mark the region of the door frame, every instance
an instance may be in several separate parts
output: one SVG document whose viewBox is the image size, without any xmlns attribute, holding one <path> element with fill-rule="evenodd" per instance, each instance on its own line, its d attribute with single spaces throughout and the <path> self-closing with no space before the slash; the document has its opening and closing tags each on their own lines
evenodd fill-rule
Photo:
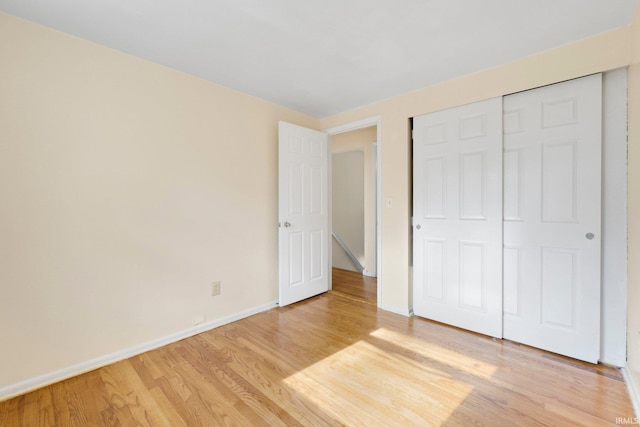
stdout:
<svg viewBox="0 0 640 427">
<path fill-rule="evenodd" d="M 381 222 L 381 189 L 382 185 L 380 164 L 382 147 L 382 123 L 381 116 L 378 115 L 327 129 L 322 131 L 329 135 L 329 142 L 327 145 L 329 166 L 327 187 L 328 189 L 328 208 L 330 213 L 332 208 L 331 180 L 332 176 L 331 151 L 331 136 L 369 127 L 376 126 L 377 135 L 376 140 L 376 161 L 374 165 L 375 172 L 376 202 L 375 216 L 376 224 L 376 263 L 377 289 L 377 306 L 381 307 L 383 289 L 382 282 L 382 255 Z M 332 252 L 329 244 L 329 256 L 327 262 L 331 263 Z M 332 216 L 329 214 L 329 228 L 332 229 Z M 329 275 L 329 289 L 332 289 L 331 275 Z"/>
</svg>

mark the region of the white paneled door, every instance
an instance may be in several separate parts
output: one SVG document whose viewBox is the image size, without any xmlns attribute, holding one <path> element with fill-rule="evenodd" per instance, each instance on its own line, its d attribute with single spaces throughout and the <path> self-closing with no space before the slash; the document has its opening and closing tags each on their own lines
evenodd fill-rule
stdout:
<svg viewBox="0 0 640 427">
<path fill-rule="evenodd" d="M 413 226 L 414 273 L 414 311 L 417 315 L 495 337 L 502 337 L 502 147 L 502 97 L 415 117 L 413 136 L 414 151 Z"/>
<path fill-rule="evenodd" d="M 442 111 L 414 118 L 414 233 L 414 310 L 417 315 L 496 337 L 501 337 L 596 364 L 600 355 L 601 177 L 602 75 L 594 75 L 504 97 Z"/>
<path fill-rule="evenodd" d="M 284 306 L 327 291 L 329 286 L 328 267 L 328 236 L 329 226 L 327 189 L 328 175 L 327 134 L 284 122 L 279 122 L 279 305 Z"/>
<path fill-rule="evenodd" d="M 601 228 L 601 101 L 602 87 L 601 75 L 595 75 L 504 97 L 504 337 L 512 340 L 594 363 L 598 362 L 600 341 L 600 262 Z"/>
</svg>

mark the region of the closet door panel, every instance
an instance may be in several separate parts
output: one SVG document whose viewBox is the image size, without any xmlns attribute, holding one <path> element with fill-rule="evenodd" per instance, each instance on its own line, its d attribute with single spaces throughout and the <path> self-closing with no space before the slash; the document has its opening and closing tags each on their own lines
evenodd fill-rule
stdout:
<svg viewBox="0 0 640 427">
<path fill-rule="evenodd" d="M 504 337 L 519 342 L 586 361 L 597 362 L 599 357 L 600 339 L 601 155 L 602 75 L 595 75 L 504 97 L 504 126 L 505 173 L 504 228 L 505 296 Z"/>
<path fill-rule="evenodd" d="M 438 112 L 414 118 L 414 226 L 413 230 L 414 254 L 414 311 L 417 315 L 496 337 L 502 337 L 502 98 L 490 100 Z"/>
</svg>

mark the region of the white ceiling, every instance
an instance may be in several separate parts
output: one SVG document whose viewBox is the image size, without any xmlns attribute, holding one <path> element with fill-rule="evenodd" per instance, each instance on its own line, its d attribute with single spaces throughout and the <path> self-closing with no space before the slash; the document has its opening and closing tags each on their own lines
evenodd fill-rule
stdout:
<svg viewBox="0 0 640 427">
<path fill-rule="evenodd" d="M 0 0 L 1 11 L 128 53 L 317 117 L 324 117 L 471 73 L 629 24 L 637 0 L 248 0 Z"/>
</svg>

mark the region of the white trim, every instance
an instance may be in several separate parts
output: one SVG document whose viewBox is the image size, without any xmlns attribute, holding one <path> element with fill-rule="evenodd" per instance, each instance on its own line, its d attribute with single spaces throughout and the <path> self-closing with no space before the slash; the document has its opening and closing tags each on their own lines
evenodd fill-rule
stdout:
<svg viewBox="0 0 640 427">
<path fill-rule="evenodd" d="M 627 351 L 627 265 L 628 261 L 627 244 L 628 239 L 627 222 L 627 69 L 623 68 L 603 73 L 602 156 L 602 182 L 601 299 L 601 345 L 600 352 L 601 362 L 623 366 L 626 361 Z"/>
<path fill-rule="evenodd" d="M 376 243 L 377 248 L 376 259 L 377 293 L 377 305 L 382 306 L 382 295 L 383 291 L 382 284 L 382 170 L 381 166 L 382 156 L 382 124 L 381 119 L 378 115 L 377 124 L 376 157 L 376 162 L 375 166 L 377 175 L 376 186 L 376 202 L 377 206 L 376 211 L 376 228 L 377 232 Z"/>
<path fill-rule="evenodd" d="M 638 390 L 631 374 L 627 365 L 626 364 L 620 369 L 627 387 L 630 399 L 632 403 L 636 417 L 640 417 L 640 395 L 638 394 Z"/>
<path fill-rule="evenodd" d="M 378 190 L 379 186 L 378 177 L 378 171 L 379 167 L 378 158 L 378 145 L 377 141 L 372 143 L 372 148 L 371 152 L 372 160 L 373 177 L 372 177 L 374 185 L 372 196 L 373 200 L 374 224 L 374 245 L 376 249 L 376 255 L 373 259 L 373 263 L 371 276 L 377 277 L 378 267 L 378 259 L 377 254 L 379 253 L 378 240 L 378 233 L 379 231 L 377 226 L 379 217 L 378 206 L 379 195 Z"/>
<path fill-rule="evenodd" d="M 373 126 L 380 124 L 381 120 L 381 116 L 375 116 L 367 118 L 358 121 L 349 123 L 331 128 L 324 130 L 325 133 L 332 135 L 343 133 L 356 130 Z"/>
<path fill-rule="evenodd" d="M 331 139 L 329 134 L 326 146 L 326 153 L 328 161 L 327 178 L 326 186 L 327 190 L 327 206 L 328 216 L 327 220 L 329 233 L 332 233 L 333 229 L 333 197 L 332 186 L 333 168 L 332 159 L 333 161 Z M 333 247 L 333 239 L 331 236 L 327 245 L 328 253 L 327 263 L 328 273 L 328 289 L 333 290 L 332 273 Z"/>
<path fill-rule="evenodd" d="M 407 317 L 410 317 L 414 315 L 413 311 L 411 308 L 407 307 L 401 307 L 390 305 L 385 304 L 380 306 L 381 309 L 397 314 Z"/>
<path fill-rule="evenodd" d="M 99 368 L 184 339 L 230 323 L 277 307 L 277 300 L 269 303 L 249 309 L 224 317 L 195 326 L 173 334 L 119 351 L 51 372 L 0 388 L 0 402 L 46 386 Z"/>
<path fill-rule="evenodd" d="M 601 364 L 614 367 L 616 368 L 620 368 L 620 369 L 626 366 L 626 359 L 620 359 L 610 358 L 612 359 L 604 358 L 600 358 L 599 361 Z"/>
<path fill-rule="evenodd" d="M 377 145 L 377 164 L 375 165 L 377 173 L 377 183 L 376 181 L 377 198 L 376 221 L 377 219 L 376 260 L 377 292 L 377 306 L 382 308 L 382 296 L 383 292 L 382 273 L 382 226 L 382 194 L 381 196 L 382 182 L 381 156 L 382 152 L 382 117 L 378 115 L 324 130 L 329 136 L 368 127 L 376 126 L 377 133 L 377 137 L 376 141 Z"/>
</svg>

